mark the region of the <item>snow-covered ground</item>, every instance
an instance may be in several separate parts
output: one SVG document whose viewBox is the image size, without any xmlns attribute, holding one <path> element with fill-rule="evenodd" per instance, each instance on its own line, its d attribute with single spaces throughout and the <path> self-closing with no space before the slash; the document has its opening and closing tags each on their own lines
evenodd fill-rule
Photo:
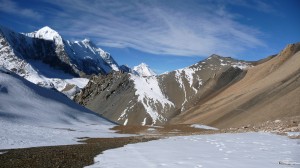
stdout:
<svg viewBox="0 0 300 168">
<path fill-rule="evenodd" d="M 126 145 L 125 147 L 104 151 L 104 153 L 95 157 L 95 164 L 87 167 L 116 168 L 122 167 L 139 168 L 141 167 L 146 168 L 166 167 L 173 168 L 206 168 L 272 168 L 276 167 L 289 168 L 300 168 L 300 139 L 289 139 L 288 137 L 267 133 L 240 133 L 238 134 L 225 134 L 203 135 L 185 136 L 175 137 L 142 143 Z"/>
<path fill-rule="evenodd" d="M 192 124 L 191 127 L 201 129 L 215 130 L 218 130 L 218 128 L 212 127 L 206 125 L 198 124 Z"/>
<path fill-rule="evenodd" d="M 5 69 L 0 67 L 0 145 L 0 149 L 23 148 L 28 147 L 76 144 L 78 139 L 82 137 L 117 137 L 122 135 L 117 134 L 109 129 L 115 125 L 93 112 L 75 103 L 59 92 L 48 89 L 38 86 L 11 72 Z"/>
<path fill-rule="evenodd" d="M 73 123 L 72 125 L 64 124 L 54 124 L 48 127 L 35 125 L 23 124 L 4 121 L 0 119 L 0 127 L 1 125 L 0 134 L 0 149 L 8 149 L 23 148 L 43 146 L 53 146 L 62 145 L 79 144 L 79 140 L 84 137 L 97 138 L 116 137 L 127 136 L 129 135 L 122 135 L 118 134 L 113 131 L 109 130 L 112 126 L 94 122 L 93 124 L 83 123 Z"/>
</svg>

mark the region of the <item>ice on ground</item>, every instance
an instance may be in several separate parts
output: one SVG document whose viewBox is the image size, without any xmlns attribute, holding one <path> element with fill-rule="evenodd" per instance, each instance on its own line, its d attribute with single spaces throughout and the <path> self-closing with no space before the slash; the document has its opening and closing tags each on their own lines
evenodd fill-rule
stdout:
<svg viewBox="0 0 300 168">
<path fill-rule="evenodd" d="M 194 168 L 200 167 L 213 168 L 229 168 L 238 167 L 249 168 L 284 167 L 281 163 L 290 163 L 288 168 L 299 168 L 300 165 L 296 164 L 300 162 L 300 146 L 299 139 L 289 139 L 288 137 L 267 133 L 241 133 L 237 134 L 226 134 L 198 135 L 174 137 L 142 143 L 126 145 L 125 147 L 104 151 L 104 153 L 96 156 L 94 165 L 88 166 L 90 168 L 94 167 L 109 168 L 127 167 L 134 168 L 162 167 L 171 168 L 185 168 L 189 167 Z"/>
<path fill-rule="evenodd" d="M 191 127 L 201 129 L 214 130 L 218 130 L 218 128 L 212 127 L 206 125 L 196 124 L 192 124 Z"/>
</svg>

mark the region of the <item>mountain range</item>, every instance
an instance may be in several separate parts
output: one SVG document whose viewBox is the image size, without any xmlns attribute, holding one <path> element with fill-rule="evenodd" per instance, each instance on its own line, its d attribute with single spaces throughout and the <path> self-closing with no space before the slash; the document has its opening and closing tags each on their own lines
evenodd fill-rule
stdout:
<svg viewBox="0 0 300 168">
<path fill-rule="evenodd" d="M 153 125 L 176 124 L 187 124 L 200 123 L 220 128 L 224 128 L 266 121 L 284 117 L 300 115 L 299 83 L 300 62 L 299 57 L 300 43 L 289 45 L 278 54 L 256 61 L 247 61 L 239 60 L 229 57 L 224 57 L 214 54 L 203 60 L 188 67 L 158 75 L 144 63 L 134 67 L 132 69 L 125 65 L 119 66 L 110 54 L 97 47 L 91 40 L 73 41 L 65 40 L 58 32 L 46 26 L 37 31 L 30 33 L 18 33 L 4 27 L 0 26 L 0 66 L 13 72 L 33 83 L 44 87 L 60 91 L 78 103 L 116 123 L 123 125 Z"/>
<path fill-rule="evenodd" d="M 143 125 L 160 124 L 166 124 L 170 119 L 179 114 L 184 112 L 191 107 L 201 98 L 210 94 L 211 90 L 216 90 L 224 87 L 233 81 L 241 78 L 244 74 L 242 69 L 246 69 L 252 66 L 254 63 L 237 60 L 216 55 L 212 56 L 189 67 L 177 70 L 160 75 L 140 76 L 133 73 L 123 73 L 117 72 L 104 76 L 94 76 L 87 85 L 80 93 L 75 96 L 74 100 L 92 110 L 99 113 L 108 118 L 121 124 L 139 124 Z"/>
<path fill-rule="evenodd" d="M 0 26 L 0 65 L 7 69 L 12 71 L 32 82 L 41 86 L 55 89 L 63 92 L 67 95 L 71 97 L 88 83 L 88 77 L 94 74 L 109 74 L 112 70 L 117 71 L 121 70 L 119 66 L 110 54 L 97 47 L 93 42 L 87 39 L 80 41 L 74 41 L 64 40 L 59 34 L 59 33 L 47 26 L 40 29 L 40 30 L 30 33 L 18 33 L 4 27 Z"/>
</svg>

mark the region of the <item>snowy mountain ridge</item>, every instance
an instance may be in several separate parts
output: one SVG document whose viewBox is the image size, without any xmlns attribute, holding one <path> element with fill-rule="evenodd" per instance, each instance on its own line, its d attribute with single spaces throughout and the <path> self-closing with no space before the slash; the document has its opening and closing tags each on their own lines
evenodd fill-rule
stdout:
<svg viewBox="0 0 300 168">
<path fill-rule="evenodd" d="M 28 80 L 36 84 L 49 88 L 53 88 L 64 93 L 71 98 L 83 87 L 87 84 L 88 80 L 84 76 L 92 74 L 107 74 L 114 70 L 115 71 L 119 71 L 119 66 L 110 54 L 97 47 L 94 43 L 89 40 L 85 39 L 82 41 L 77 41 L 73 42 L 63 39 L 61 35 L 56 31 L 47 26 L 42 28 L 37 31 L 30 33 L 17 33 L 7 28 L 0 26 L 0 65 L 14 72 Z"/>
<path fill-rule="evenodd" d="M 81 41 L 74 41 L 74 42 L 67 40 L 63 40 L 59 33 L 47 26 L 45 26 L 37 31 L 30 33 L 26 33 L 24 34 L 30 37 L 53 41 L 55 43 L 57 51 L 58 50 L 64 50 L 75 63 L 80 64 L 81 59 L 82 60 L 88 60 L 96 62 L 98 66 L 95 70 L 95 72 L 99 71 L 105 74 L 109 73 L 111 70 L 118 71 L 119 71 L 119 66 L 116 62 L 111 55 L 95 45 L 91 40 L 87 39 L 85 39 Z"/>
</svg>

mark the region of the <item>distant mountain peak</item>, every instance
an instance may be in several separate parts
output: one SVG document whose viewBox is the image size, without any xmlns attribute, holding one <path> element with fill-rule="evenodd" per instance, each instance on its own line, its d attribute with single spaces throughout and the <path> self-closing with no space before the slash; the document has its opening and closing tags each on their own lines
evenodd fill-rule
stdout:
<svg viewBox="0 0 300 168">
<path fill-rule="evenodd" d="M 86 38 L 81 41 L 84 43 L 90 43 L 92 41 L 90 39 Z"/>
<path fill-rule="evenodd" d="M 42 39 L 47 40 L 53 41 L 58 45 L 62 45 L 63 43 L 61 35 L 56 31 L 48 26 L 45 26 L 40 29 L 34 32 L 30 33 L 25 33 L 25 35 L 29 37 Z"/>
<path fill-rule="evenodd" d="M 95 50 L 99 50 L 101 52 L 106 52 L 100 48 L 91 40 L 87 38 L 84 39 L 80 42 L 87 47 L 89 46 L 94 48 Z"/>
<path fill-rule="evenodd" d="M 134 66 L 133 71 L 140 76 L 153 76 L 157 75 L 146 63 L 142 63 L 137 66 Z"/>
<path fill-rule="evenodd" d="M 48 26 L 46 26 L 42 28 L 37 31 L 36 30 L 36 34 L 35 32 L 37 38 L 39 38 L 47 40 L 53 40 L 55 38 L 60 37 L 59 33 Z"/>
</svg>

